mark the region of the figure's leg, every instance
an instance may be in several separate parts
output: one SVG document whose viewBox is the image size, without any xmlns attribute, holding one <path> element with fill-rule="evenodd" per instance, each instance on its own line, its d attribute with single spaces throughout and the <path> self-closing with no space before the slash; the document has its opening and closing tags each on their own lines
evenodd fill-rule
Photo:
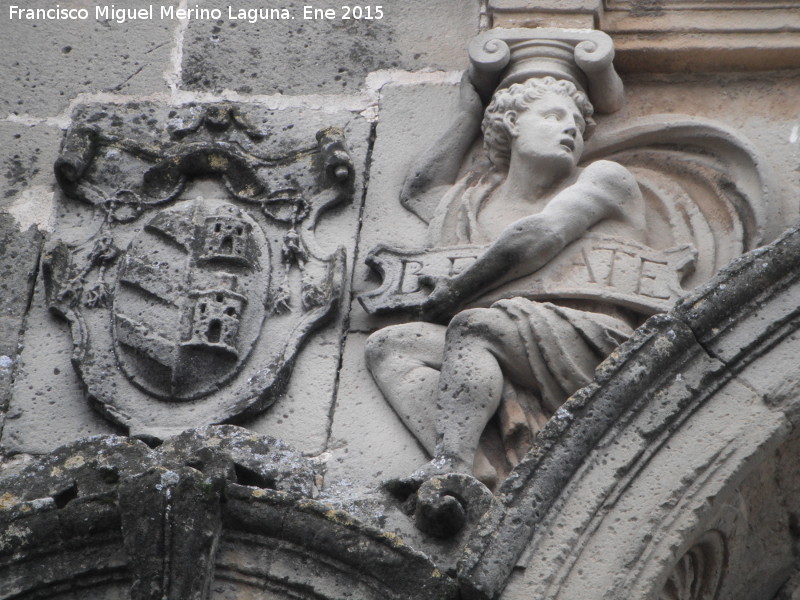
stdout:
<svg viewBox="0 0 800 600">
<path fill-rule="evenodd" d="M 367 341 L 365 354 L 368 367 L 386 399 L 429 454 L 434 455 L 436 440 L 435 420 L 436 416 L 435 402 L 445 342 L 446 327 L 427 323 L 410 323 L 383 328 L 371 335 Z"/>
<path fill-rule="evenodd" d="M 469 473 L 484 428 L 499 406 L 502 396 L 504 373 L 520 384 L 535 387 L 535 380 L 525 356 L 525 349 L 516 325 L 505 311 L 489 308 L 463 311 L 454 317 L 447 329 L 445 349 L 441 374 L 436 416 L 437 442 L 435 456 L 445 464 L 442 469 Z"/>
</svg>

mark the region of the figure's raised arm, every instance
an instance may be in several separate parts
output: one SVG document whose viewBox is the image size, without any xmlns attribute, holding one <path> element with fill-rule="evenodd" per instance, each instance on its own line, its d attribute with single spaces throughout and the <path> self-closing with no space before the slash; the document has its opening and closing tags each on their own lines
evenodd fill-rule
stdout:
<svg viewBox="0 0 800 600">
<path fill-rule="evenodd" d="M 598 161 L 584 169 L 577 181 L 553 197 L 541 212 L 521 219 L 509 225 L 479 258 L 459 275 L 438 281 L 428 301 L 428 316 L 444 315 L 474 298 L 502 284 L 533 273 L 547 264 L 569 244 L 579 238 L 592 226 L 605 219 L 613 218 L 624 219 L 638 223 L 641 219 L 641 194 L 633 175 L 621 165 L 608 161 Z"/>
<path fill-rule="evenodd" d="M 604 219 L 619 219 L 628 221 L 640 227 L 644 227 L 643 218 L 642 196 L 635 178 L 629 170 L 618 163 L 606 160 L 601 160 L 590 164 L 582 170 L 576 182 L 554 197 L 545 207 L 539 216 L 548 221 L 563 241 L 562 248 L 582 235 L 592 226 Z"/>
<path fill-rule="evenodd" d="M 406 177 L 400 196 L 400 200 L 402 204 L 427 222 L 442 196 L 455 181 L 464 158 L 478 135 L 483 114 L 483 106 L 478 93 L 473 85 L 468 70 L 462 75 L 458 113 L 453 123 L 447 130 L 414 164 Z"/>
</svg>

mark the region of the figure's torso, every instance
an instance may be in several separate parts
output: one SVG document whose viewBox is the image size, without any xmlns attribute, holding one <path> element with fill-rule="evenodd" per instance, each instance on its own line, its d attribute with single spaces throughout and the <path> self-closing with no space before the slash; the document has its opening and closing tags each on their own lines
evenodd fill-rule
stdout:
<svg viewBox="0 0 800 600">
<path fill-rule="evenodd" d="M 632 176 L 618 164 L 601 161 L 605 164 L 576 170 L 560 184 L 541 196 L 521 200 L 502 196 L 503 180 L 497 175 L 485 177 L 479 184 L 467 185 L 462 181 L 455 185 L 443 200 L 429 232 L 429 244 L 434 247 L 462 244 L 490 245 L 516 222 L 541 213 L 564 191 L 586 193 L 586 197 L 603 205 L 602 217 L 573 239 L 556 257 L 535 272 L 504 284 L 489 285 L 468 304 L 472 306 L 487 306 L 500 298 L 519 297 L 570 305 L 580 304 L 580 309 L 619 315 L 630 311 L 643 315 L 660 312 L 681 289 L 677 271 L 662 258 L 661 252 L 648 247 L 644 203 Z M 634 190 L 613 198 L 605 191 L 616 189 L 602 178 L 618 176 L 620 169 L 629 176 Z"/>
<path fill-rule="evenodd" d="M 486 194 L 473 208 L 473 218 L 477 231 L 473 232 L 474 239 L 469 241 L 481 241 L 490 242 L 497 239 L 504 230 L 520 219 L 541 213 L 561 192 L 573 186 L 585 184 L 584 169 L 577 169 L 557 186 L 539 196 L 520 198 L 510 197 L 504 194 L 504 185 L 499 185 L 490 193 Z M 620 205 L 615 214 L 602 219 L 589 228 L 590 232 L 618 237 L 642 243 L 646 242 L 643 199 L 637 194 L 634 198 L 625 200 L 625 205 Z"/>
</svg>

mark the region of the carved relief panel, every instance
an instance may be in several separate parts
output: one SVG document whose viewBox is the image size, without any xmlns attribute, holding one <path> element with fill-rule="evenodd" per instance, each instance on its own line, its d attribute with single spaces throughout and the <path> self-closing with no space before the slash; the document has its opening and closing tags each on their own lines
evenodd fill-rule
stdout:
<svg viewBox="0 0 800 600">
<path fill-rule="evenodd" d="M 621 596 L 602 578 L 637 579 L 644 548 L 668 545 L 651 533 L 660 509 L 677 512 L 674 494 L 712 476 L 720 438 L 752 427 L 733 413 L 704 417 L 720 428 L 698 452 L 671 453 L 667 442 L 693 415 L 731 374 L 693 328 L 725 329 L 752 279 L 772 286 L 795 255 L 776 246 L 737 263 L 780 272 L 722 279 L 698 303 L 644 323 L 775 232 L 774 184 L 761 153 L 732 127 L 707 119 L 670 114 L 612 119 L 625 105 L 609 39 L 600 32 L 489 30 L 471 45 L 472 68 L 460 77 L 459 99 L 449 105 L 439 139 L 427 152 L 404 142 L 427 133 L 409 116 L 423 112 L 424 86 L 407 90 L 407 104 L 390 116 L 393 90 L 381 91 L 374 155 L 369 123 L 348 111 L 269 110 L 256 104 L 86 106 L 75 115 L 55 170 L 62 191 L 54 233 L 46 246 L 27 340 L 41 342 L 25 350 L 3 443 L 14 451 L 111 427 L 99 418 L 59 433 L 58 417 L 91 404 L 124 431 L 152 442 L 207 423 L 245 422 L 252 430 L 212 427 L 179 435 L 151 451 L 138 441 L 96 436 L 26 469 L 2 504 L 60 513 L 68 528 L 87 498 L 104 503 L 120 522 L 135 598 L 151 590 L 182 600 L 187 588 L 206 598 L 212 581 L 257 595 L 387 597 L 500 598 L 507 584 L 549 588 L 541 597 L 570 596 L 566 583 L 583 586 L 585 598 Z M 710 533 L 673 544 L 648 590 L 663 600 L 713 599 L 725 585 L 729 538 L 703 526 Z M 129 446 L 139 459 L 128 468 L 110 469 L 103 446 Z M 624 534 L 620 519 L 603 519 L 629 501 L 642 511 Z M 761 417 L 760 399 L 739 393 L 717 399 L 725 411 L 737 401 Z M 653 457 L 671 465 L 677 483 L 648 487 L 637 476 L 665 480 Z M 26 479 L 39 480 L 40 464 L 56 465 L 45 488 L 27 494 Z M 414 467 L 403 471 L 385 459 L 398 439 L 410 441 L 399 455 Z M 43 387 L 47 372 L 71 374 L 76 386 Z M 375 156 L 362 221 L 359 205 L 368 156 Z M 583 555 L 592 565 L 622 561 L 624 568 L 591 570 L 571 569 Z M 295 443 L 298 453 L 273 438 L 259 440 L 252 429 Z M 602 524 L 614 544 L 593 546 Z M 419 564 L 421 577 L 404 581 L 408 565 Z M 312 361 L 300 378 L 293 370 L 303 357 Z M 359 262 L 352 296 L 348 286 L 354 258 Z M 177 492 L 190 486 L 208 493 L 194 498 Z M 18 540 L 10 538 L 0 550 L 14 554 Z M 49 342 L 70 356 L 41 350 Z M 91 497 L 98 477 L 104 495 Z M 729 447 L 748 447 L 741 435 Z M 317 577 L 327 567 L 336 577 Z"/>
<path fill-rule="evenodd" d="M 70 360 L 89 400 L 103 415 L 133 434 L 163 438 L 188 428 L 258 415 L 287 393 L 294 363 L 304 344 L 331 321 L 323 342 L 338 347 L 349 259 L 354 243 L 356 204 L 364 166 L 368 124 L 347 114 L 281 116 L 251 105 L 194 105 L 176 108 L 146 105 L 83 107 L 74 117 L 54 169 L 62 194 L 55 231 L 43 254 L 43 287 L 37 301 L 68 321 L 74 346 Z M 334 384 L 336 353 L 331 351 L 327 367 L 315 367 L 329 373 L 327 381 L 297 382 L 315 402 L 320 435 L 324 436 Z M 33 355 L 27 359 L 31 385 L 24 379 L 17 387 L 18 405 L 32 420 L 19 426 L 41 428 L 25 398 L 28 385 L 36 386 L 36 371 L 45 368 Z M 57 327 L 52 317 L 30 325 L 42 329 Z M 283 407 L 286 417 L 299 406 Z M 56 370 L 72 370 L 57 362 Z"/>
<path fill-rule="evenodd" d="M 434 460 L 410 477 L 418 481 L 449 472 L 473 473 L 490 487 L 497 484 L 529 449 L 536 435 L 570 395 L 591 381 L 595 367 L 647 317 L 668 310 L 685 293 L 762 240 L 770 179 L 753 145 L 721 123 L 673 115 L 654 116 L 596 133 L 593 113 L 613 113 L 623 106 L 622 84 L 611 65 L 614 51 L 609 37 L 599 32 L 493 29 L 477 37 L 469 47 L 473 68 L 462 76 L 458 118 L 433 147 L 412 165 L 397 200 L 427 225 L 426 247 L 407 248 L 378 244 L 365 259 L 381 278 L 381 285 L 359 296 L 364 309 L 372 315 L 403 315 L 410 323 L 382 328 L 367 341 L 366 361 L 382 393 Z"/>
</svg>

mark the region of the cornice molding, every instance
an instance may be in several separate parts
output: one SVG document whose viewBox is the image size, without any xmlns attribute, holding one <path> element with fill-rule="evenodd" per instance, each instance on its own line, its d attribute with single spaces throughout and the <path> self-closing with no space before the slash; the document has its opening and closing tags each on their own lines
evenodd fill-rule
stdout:
<svg viewBox="0 0 800 600">
<path fill-rule="evenodd" d="M 721 1 L 676 0 L 654 3 L 645 3 L 632 0 L 558 0 L 539 1 L 528 0 L 490 0 L 488 7 L 494 27 L 552 27 L 601 29 L 614 39 L 616 50 L 615 64 L 621 73 L 743 71 L 789 69 L 800 68 L 800 7 L 797 3 L 771 0 Z"/>
</svg>

